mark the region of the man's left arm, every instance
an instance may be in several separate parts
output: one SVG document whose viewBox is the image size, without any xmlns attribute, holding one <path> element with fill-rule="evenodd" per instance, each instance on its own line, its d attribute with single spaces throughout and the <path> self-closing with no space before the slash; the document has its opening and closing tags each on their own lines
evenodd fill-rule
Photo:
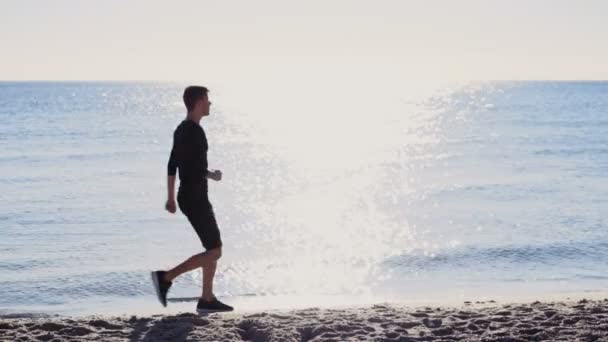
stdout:
<svg viewBox="0 0 608 342">
<path fill-rule="evenodd" d="M 217 181 L 220 181 L 222 177 L 222 174 L 220 170 L 207 170 L 206 175 L 207 178 Z"/>
</svg>

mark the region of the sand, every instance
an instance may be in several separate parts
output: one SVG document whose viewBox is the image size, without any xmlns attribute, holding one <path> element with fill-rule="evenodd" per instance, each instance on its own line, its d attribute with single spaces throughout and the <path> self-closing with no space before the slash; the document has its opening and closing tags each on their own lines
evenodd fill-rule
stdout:
<svg viewBox="0 0 608 342">
<path fill-rule="evenodd" d="M 576 302 L 540 302 L 513 304 L 497 304 L 492 301 L 471 303 L 467 302 L 457 307 L 431 307 L 415 308 L 391 304 L 335 309 L 322 309 L 316 308 L 288 311 L 272 311 L 246 314 L 230 313 L 202 316 L 192 313 L 143 317 L 25 317 L 21 315 L 3 315 L 0 319 L 0 341 L 273 341 L 546 341 L 608 341 L 608 299 L 600 300 L 583 300 Z"/>
</svg>

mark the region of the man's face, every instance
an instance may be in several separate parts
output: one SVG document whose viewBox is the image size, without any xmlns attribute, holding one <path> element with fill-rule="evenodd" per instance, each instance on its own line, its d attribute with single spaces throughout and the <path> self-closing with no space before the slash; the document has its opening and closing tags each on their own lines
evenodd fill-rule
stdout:
<svg viewBox="0 0 608 342">
<path fill-rule="evenodd" d="M 204 96 L 203 98 L 199 100 L 197 104 L 198 108 L 200 111 L 201 116 L 207 116 L 209 115 L 211 102 L 209 101 L 208 96 Z"/>
</svg>

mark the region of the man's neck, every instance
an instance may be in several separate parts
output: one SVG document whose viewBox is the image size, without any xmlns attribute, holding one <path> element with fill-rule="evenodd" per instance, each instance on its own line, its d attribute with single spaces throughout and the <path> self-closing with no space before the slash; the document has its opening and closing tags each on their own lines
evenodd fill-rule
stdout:
<svg viewBox="0 0 608 342">
<path fill-rule="evenodd" d="M 196 115 L 191 113 L 187 113 L 187 115 L 186 119 L 194 122 L 200 125 L 200 123 L 201 117 L 200 117 Z"/>
</svg>

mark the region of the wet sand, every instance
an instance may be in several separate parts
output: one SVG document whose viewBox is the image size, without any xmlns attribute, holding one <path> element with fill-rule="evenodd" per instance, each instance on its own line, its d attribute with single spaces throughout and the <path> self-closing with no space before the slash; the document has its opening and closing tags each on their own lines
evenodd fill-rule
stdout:
<svg viewBox="0 0 608 342">
<path fill-rule="evenodd" d="M 465 302 L 462 306 L 444 307 L 425 307 L 417 308 L 391 304 L 335 309 L 323 309 L 315 308 L 287 311 L 270 311 L 246 314 L 238 313 L 214 314 L 203 317 L 193 313 L 170 315 L 137 316 L 125 317 L 94 316 L 73 318 L 56 316 L 34 317 L 22 315 L 3 315 L 0 319 L 0 341 L 251 341 L 546 341 L 608 341 L 608 300 L 583 300 L 573 302 L 540 302 L 513 304 L 498 304 L 494 302 Z"/>
</svg>

